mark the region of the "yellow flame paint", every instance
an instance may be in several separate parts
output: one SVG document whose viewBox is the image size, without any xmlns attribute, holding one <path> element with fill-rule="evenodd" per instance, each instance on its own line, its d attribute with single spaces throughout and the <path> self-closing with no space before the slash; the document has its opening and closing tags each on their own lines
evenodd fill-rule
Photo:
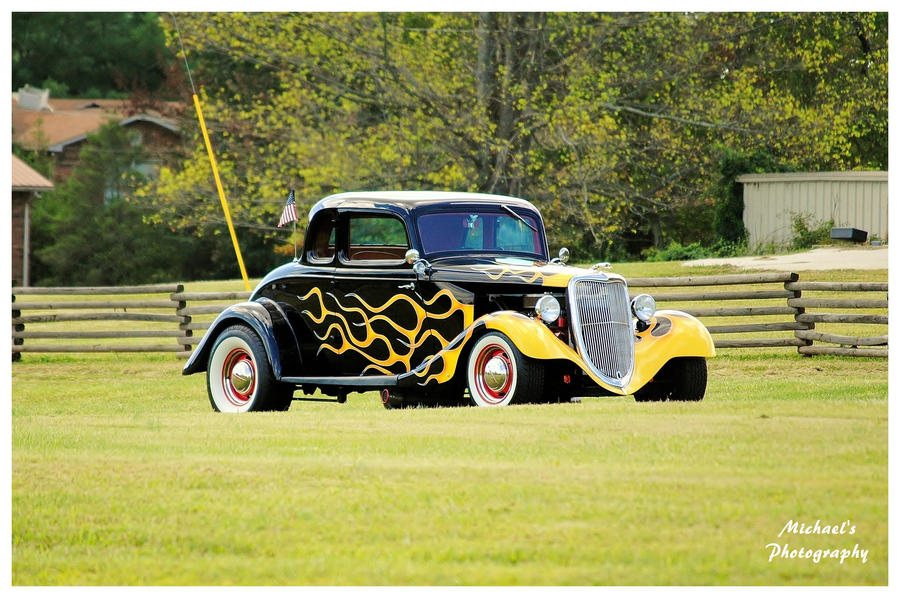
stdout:
<svg viewBox="0 0 900 598">
<path fill-rule="evenodd" d="M 339 311 L 328 310 L 325 306 L 324 296 L 320 288 L 314 287 L 305 295 L 299 298 L 302 303 L 314 297 L 319 307 L 318 316 L 310 310 L 303 310 L 303 314 L 316 324 L 322 324 L 329 315 L 337 320 L 329 325 L 323 333 L 315 333 L 316 337 L 323 342 L 318 351 L 329 351 L 338 355 L 351 351 L 358 353 L 369 362 L 363 373 L 373 370 L 387 374 L 398 373 L 388 368 L 401 363 L 404 372 L 409 372 L 413 366 L 411 360 L 415 351 L 429 338 L 434 337 L 442 348 L 450 344 L 440 333 L 431 328 L 423 330 L 426 319 L 444 319 L 458 312 L 463 313 L 463 326 L 468 327 L 473 320 L 474 306 L 461 303 L 448 289 L 443 289 L 422 305 L 403 293 L 394 295 L 382 305 L 373 306 L 356 294 L 347 294 L 361 306 L 345 306 L 333 293 L 326 293 L 337 305 Z M 411 307 L 415 314 L 415 325 L 408 329 L 395 322 L 383 312 L 398 303 L 403 303 Z M 383 321 L 398 333 L 391 338 L 374 331 L 373 324 L 377 321 Z M 388 351 L 387 359 L 378 359 L 373 356 L 372 346 L 379 341 L 384 343 Z M 449 298 L 451 307 L 441 312 L 432 312 L 427 309 L 445 297 Z M 344 313 L 356 313 L 362 318 L 362 323 L 349 323 Z M 325 341 L 335 332 L 338 339 L 335 346 Z M 360 330 L 354 335 L 355 327 Z M 434 357 L 428 355 L 425 360 Z"/>
<path fill-rule="evenodd" d="M 498 281 L 503 278 L 510 278 L 526 284 L 538 284 L 543 286 L 558 287 L 565 287 L 573 276 L 585 273 L 580 269 L 566 266 L 548 265 L 541 267 L 530 267 L 516 268 L 503 266 L 485 265 L 473 265 L 469 268 L 485 275 L 493 281 Z"/>
</svg>

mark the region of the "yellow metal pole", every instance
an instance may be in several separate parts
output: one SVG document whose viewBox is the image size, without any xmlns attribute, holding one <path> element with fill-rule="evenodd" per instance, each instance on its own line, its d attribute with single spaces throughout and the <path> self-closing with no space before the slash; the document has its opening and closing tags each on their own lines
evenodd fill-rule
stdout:
<svg viewBox="0 0 900 598">
<path fill-rule="evenodd" d="M 203 116 L 198 96 L 194 93 L 193 99 L 209 158 L 221 204 L 229 230 L 238 262 L 246 290 L 250 291 L 251 287 L 241 253 L 225 195 L 220 179 L 215 159 Z"/>
</svg>

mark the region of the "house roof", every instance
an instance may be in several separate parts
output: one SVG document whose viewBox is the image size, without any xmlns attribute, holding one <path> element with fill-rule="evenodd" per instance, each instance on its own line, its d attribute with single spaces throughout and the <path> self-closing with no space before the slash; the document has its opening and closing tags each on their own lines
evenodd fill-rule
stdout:
<svg viewBox="0 0 900 598">
<path fill-rule="evenodd" d="M 165 117 L 158 113 L 152 111 L 136 114 L 124 100 L 58 99 L 50 99 L 50 110 L 31 110 L 20 107 L 13 97 L 12 108 L 13 142 L 27 149 L 37 149 L 46 148 L 53 152 L 60 152 L 69 144 L 83 141 L 87 135 L 96 131 L 108 122 L 116 122 L 125 126 L 137 121 L 146 121 L 173 131 L 179 130 L 176 121 Z"/>
<path fill-rule="evenodd" d="M 44 177 L 15 155 L 12 155 L 12 168 L 11 173 L 12 191 L 26 191 L 39 192 L 53 190 L 54 184 Z"/>
</svg>

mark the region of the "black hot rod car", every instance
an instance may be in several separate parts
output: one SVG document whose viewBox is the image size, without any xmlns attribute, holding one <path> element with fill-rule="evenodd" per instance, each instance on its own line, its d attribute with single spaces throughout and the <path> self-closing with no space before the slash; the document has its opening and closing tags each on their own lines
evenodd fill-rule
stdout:
<svg viewBox="0 0 900 598">
<path fill-rule="evenodd" d="M 209 398 L 214 410 L 233 412 L 288 409 L 296 390 L 308 395 L 318 390 L 343 402 L 349 392 L 378 390 L 385 406 L 474 404 L 481 407 L 523 402 L 558 401 L 586 395 L 634 395 L 637 400 L 701 400 L 706 392 L 706 358 L 715 354 L 708 330 L 696 318 L 678 311 L 656 311 L 653 299 L 646 294 L 630 298 L 625 280 L 600 263 L 589 269 L 567 266 L 568 250 L 550 260 L 541 213 L 523 199 L 492 195 L 443 192 L 359 192 L 329 196 L 312 206 L 302 256 L 270 272 L 247 301 L 228 308 L 215 320 L 185 366 L 184 375 L 206 371 Z"/>
</svg>

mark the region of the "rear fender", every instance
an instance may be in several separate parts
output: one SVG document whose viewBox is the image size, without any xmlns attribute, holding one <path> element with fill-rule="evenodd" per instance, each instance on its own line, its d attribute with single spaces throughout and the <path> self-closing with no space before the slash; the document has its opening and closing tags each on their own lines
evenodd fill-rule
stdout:
<svg viewBox="0 0 900 598">
<path fill-rule="evenodd" d="M 213 322 L 183 368 L 183 374 L 187 375 L 206 371 L 210 352 L 216 339 L 225 328 L 237 324 L 245 324 L 252 328 L 262 341 L 275 379 L 298 374 L 301 368 L 299 347 L 296 336 L 279 304 L 267 298 L 259 298 L 254 301 L 241 303 L 231 306 L 222 312 Z"/>
</svg>

